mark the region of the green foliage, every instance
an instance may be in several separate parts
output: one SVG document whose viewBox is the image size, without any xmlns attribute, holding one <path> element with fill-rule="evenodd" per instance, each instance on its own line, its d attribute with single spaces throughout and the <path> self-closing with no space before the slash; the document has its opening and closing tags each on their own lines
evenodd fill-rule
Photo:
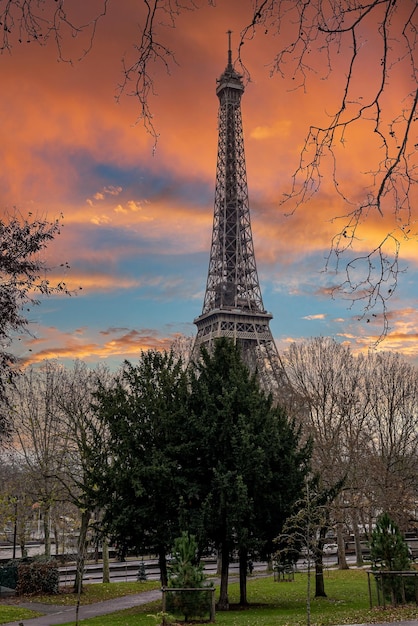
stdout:
<svg viewBox="0 0 418 626">
<path fill-rule="evenodd" d="M 17 589 L 21 583 L 20 580 L 20 571 L 22 566 L 29 566 L 35 563 L 39 565 L 47 563 L 56 565 L 56 562 L 44 556 L 38 556 L 34 557 L 28 557 L 12 559 L 4 565 L 0 566 L 0 586 L 4 586 L 13 589 Z M 45 589 L 45 593 L 49 593 L 49 590 Z M 41 593 L 40 589 L 39 591 L 35 591 L 35 593 Z"/>
<path fill-rule="evenodd" d="M 372 533 L 370 544 L 370 556 L 375 565 L 380 567 L 385 570 L 399 571 L 410 569 L 410 561 L 408 553 L 408 546 L 396 523 L 395 523 L 386 512 L 378 517 L 375 528 Z"/>
<path fill-rule="evenodd" d="M 210 612 L 210 607 L 211 595 L 206 592 L 190 591 L 204 587 L 205 577 L 203 569 L 203 564 L 199 562 L 197 555 L 198 546 L 194 536 L 190 535 L 184 531 L 181 536 L 175 539 L 172 555 L 172 559 L 169 568 L 169 576 L 168 587 L 174 589 L 181 589 L 185 591 L 175 591 L 166 593 L 166 608 L 173 613 L 184 615 L 185 622 L 191 617 L 203 617 Z"/>
<path fill-rule="evenodd" d="M 92 450 L 91 465 L 93 469 L 89 481 L 94 487 L 91 492 L 91 498 L 103 511 L 103 531 L 123 549 L 132 548 L 139 552 L 146 550 L 155 552 L 159 555 L 164 585 L 164 556 L 180 532 L 179 517 L 179 507 L 188 477 L 180 470 L 184 453 L 182 445 L 183 427 L 187 403 L 187 380 L 181 361 L 176 360 L 173 353 L 150 351 L 142 353 L 137 365 L 126 362 L 111 388 L 100 388 L 96 396 L 96 416 L 105 427 L 108 434 L 107 445 L 100 444 Z"/>
<path fill-rule="evenodd" d="M 300 446 L 300 432 L 281 409 L 273 406 L 271 398 L 266 397 L 242 360 L 239 348 L 225 338 L 216 342 L 213 356 L 204 351 L 198 372 L 185 373 L 181 362 L 171 353 L 151 351 L 143 353 L 136 367 L 127 362 L 111 388 L 100 388 L 96 396 L 96 415 L 108 433 L 107 439 L 92 447 L 91 474 L 89 478 L 91 503 L 97 505 L 103 513 L 103 531 L 121 547 L 152 551 L 158 553 L 164 586 L 165 555 L 183 528 L 194 534 L 201 552 L 209 543 L 222 548 L 224 563 L 232 549 L 239 549 L 243 565 L 247 554 L 272 553 L 272 543 L 302 486 L 309 460 L 309 447 Z"/>
<path fill-rule="evenodd" d="M 311 449 L 300 445 L 300 432 L 279 407 L 274 407 L 271 399 L 262 392 L 255 376 L 251 375 L 242 359 L 239 346 L 224 337 L 215 342 L 213 353 L 202 350 L 202 360 L 191 382 L 190 413 L 190 430 L 194 444 L 187 461 L 194 468 L 198 491 L 194 499 L 190 500 L 190 518 L 195 524 L 195 532 L 203 536 L 202 542 L 213 542 L 222 553 L 223 563 L 235 548 L 242 554 L 271 554 L 273 547 L 272 543 L 300 492 L 308 466 Z"/>
<path fill-rule="evenodd" d="M 155 622 L 156 626 L 168 626 L 175 625 L 176 621 L 174 617 L 165 611 L 159 611 L 159 612 L 155 614 L 151 614 L 147 617 L 149 617 L 155 620 Z"/>
<path fill-rule="evenodd" d="M 374 564 L 374 569 L 379 569 L 382 571 L 381 575 L 376 574 L 376 583 L 381 593 L 383 593 L 386 599 L 395 605 L 400 602 L 404 603 L 415 598 L 415 581 L 405 581 L 401 576 L 394 574 L 386 574 L 383 572 L 409 571 L 411 566 L 408 551 L 408 546 L 396 523 L 395 523 L 386 512 L 379 516 L 376 522 L 376 526 L 372 533 L 370 544 L 370 557 Z"/>
<path fill-rule="evenodd" d="M 172 557 L 169 568 L 169 586 L 183 588 L 189 587 L 198 588 L 202 587 L 205 580 L 204 568 L 203 564 L 199 562 L 197 554 L 198 550 L 198 546 L 195 537 L 183 531 L 182 535 L 175 539 L 172 553 Z"/>
<path fill-rule="evenodd" d="M 22 563 L 18 565 L 18 582 L 16 590 L 19 595 L 30 595 L 42 593 L 53 594 L 58 593 L 59 581 L 59 573 L 56 561 L 34 561 L 30 563 Z"/>
<path fill-rule="evenodd" d="M 0 297 L 1 305 L 0 328 L 0 399 L 4 400 L 11 378 L 15 372 L 13 366 L 17 361 L 16 357 L 5 349 L 10 343 L 14 332 L 25 330 L 28 325 L 27 313 L 29 306 L 38 304 L 39 300 L 35 297 L 36 293 L 46 295 L 63 292 L 68 293 L 65 283 L 61 282 L 53 286 L 45 276 L 50 269 L 42 260 L 40 254 L 60 232 L 60 224 L 58 220 L 51 222 L 45 219 L 24 218 L 16 214 L 0 221 Z M 6 430 L 2 414 L 0 414 L 0 436 Z M 62 265 L 68 269 L 67 264 Z"/>
<path fill-rule="evenodd" d="M 137 581 L 140 582 L 144 582 L 147 580 L 147 576 L 146 569 L 144 561 L 141 561 L 138 568 Z"/>
</svg>

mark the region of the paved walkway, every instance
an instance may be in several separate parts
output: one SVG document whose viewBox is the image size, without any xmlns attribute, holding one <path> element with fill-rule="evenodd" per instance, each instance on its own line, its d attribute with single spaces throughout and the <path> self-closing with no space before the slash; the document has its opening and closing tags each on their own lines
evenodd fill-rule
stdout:
<svg viewBox="0 0 418 626">
<path fill-rule="evenodd" d="M 79 611 L 79 620 L 98 616 L 133 607 L 138 606 L 157 600 L 161 598 L 161 590 L 158 589 L 137 594 L 126 596 L 88 605 L 80 606 Z M 1 626 L 56 626 L 76 620 L 76 607 L 42 604 L 27 602 L 17 605 L 19 606 L 41 612 L 45 614 L 40 617 L 10 622 Z"/>
</svg>

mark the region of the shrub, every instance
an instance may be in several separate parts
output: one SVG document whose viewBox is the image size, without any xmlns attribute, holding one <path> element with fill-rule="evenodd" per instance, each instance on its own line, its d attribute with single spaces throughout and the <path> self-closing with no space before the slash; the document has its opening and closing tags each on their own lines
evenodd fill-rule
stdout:
<svg viewBox="0 0 418 626">
<path fill-rule="evenodd" d="M 34 561 L 30 563 L 20 563 L 18 566 L 18 580 L 16 590 L 19 595 L 30 595 L 43 593 L 52 594 L 58 593 L 59 583 L 59 572 L 55 561 Z"/>
<path fill-rule="evenodd" d="M 16 589 L 17 585 L 18 577 L 18 569 L 17 562 L 11 561 L 4 565 L 0 566 L 0 585 L 12 589 Z"/>
<path fill-rule="evenodd" d="M 141 561 L 139 565 L 137 576 L 137 581 L 140 582 L 144 582 L 147 580 L 147 576 L 146 569 L 144 561 Z"/>
</svg>

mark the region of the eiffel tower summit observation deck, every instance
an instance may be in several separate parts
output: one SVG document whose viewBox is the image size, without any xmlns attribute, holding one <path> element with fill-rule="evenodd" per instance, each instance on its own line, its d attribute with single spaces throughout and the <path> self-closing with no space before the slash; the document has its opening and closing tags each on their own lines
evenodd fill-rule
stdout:
<svg viewBox="0 0 418 626">
<path fill-rule="evenodd" d="M 244 92 L 242 76 L 232 66 L 231 35 L 229 30 L 229 45 L 227 66 L 217 82 L 216 93 L 219 99 L 219 130 L 213 227 L 208 274 L 202 314 L 194 320 L 197 330 L 192 359 L 197 361 L 202 344 L 210 351 L 216 337 L 228 337 L 240 344 L 244 360 L 251 371 L 257 370 L 262 387 L 268 392 L 276 392 L 283 382 L 283 371 L 277 349 L 269 325 L 272 315 L 265 310 L 263 303 L 257 270 L 251 228 L 241 111 L 241 98 Z"/>
</svg>

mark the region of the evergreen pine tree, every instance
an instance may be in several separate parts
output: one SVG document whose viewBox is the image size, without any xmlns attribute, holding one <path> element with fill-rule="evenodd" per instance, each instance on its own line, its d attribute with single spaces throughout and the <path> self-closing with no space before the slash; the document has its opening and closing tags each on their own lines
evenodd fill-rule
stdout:
<svg viewBox="0 0 418 626">
<path fill-rule="evenodd" d="M 406 542 L 396 523 L 395 523 L 386 512 L 378 517 L 375 528 L 372 533 L 370 545 L 370 551 L 371 559 L 375 564 L 379 564 L 381 569 L 395 571 L 410 570 L 410 562 L 408 554 L 408 547 Z"/>
<path fill-rule="evenodd" d="M 405 603 L 409 596 L 409 586 L 398 573 L 388 574 L 382 572 L 400 572 L 410 570 L 410 561 L 408 553 L 408 546 L 396 523 L 395 523 L 386 512 L 377 518 L 376 526 L 372 533 L 370 545 L 370 555 L 376 570 L 380 569 L 380 575 L 376 575 L 376 579 L 378 587 L 386 597 L 390 599 L 394 606 L 399 602 Z"/>
<path fill-rule="evenodd" d="M 207 592 L 187 591 L 191 589 L 195 590 L 205 587 L 205 575 L 203 569 L 203 564 L 199 562 L 197 555 L 198 547 L 195 537 L 184 531 L 181 536 L 175 540 L 173 549 L 172 560 L 169 567 L 169 580 L 168 587 L 175 589 L 181 589 L 186 591 L 173 592 L 168 594 L 167 599 L 167 607 L 170 612 L 179 612 L 183 614 L 186 622 L 191 617 L 202 617 L 210 611 L 209 605 L 211 598 Z"/>
</svg>

